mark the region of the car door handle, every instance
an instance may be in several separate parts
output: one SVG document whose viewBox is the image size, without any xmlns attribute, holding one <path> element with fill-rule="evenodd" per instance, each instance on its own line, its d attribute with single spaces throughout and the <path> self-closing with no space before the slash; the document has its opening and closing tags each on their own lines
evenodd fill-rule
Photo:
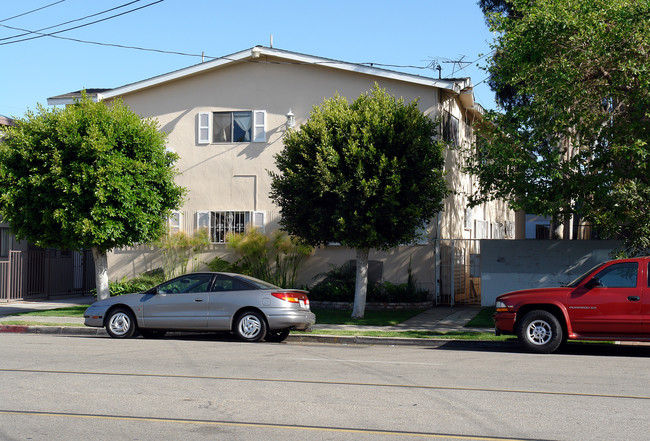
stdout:
<svg viewBox="0 0 650 441">
<path fill-rule="evenodd" d="M 195 300 L 193 301 L 198 302 L 202 302 L 203 300 L 203 298 L 195 298 Z"/>
<path fill-rule="evenodd" d="M 628 296 L 627 300 L 628 299 L 630 301 L 638 301 L 640 300 L 640 296 Z"/>
</svg>

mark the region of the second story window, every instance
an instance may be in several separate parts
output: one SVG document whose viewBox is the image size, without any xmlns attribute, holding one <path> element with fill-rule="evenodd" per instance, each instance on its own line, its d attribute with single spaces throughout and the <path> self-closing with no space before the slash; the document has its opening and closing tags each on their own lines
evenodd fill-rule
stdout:
<svg viewBox="0 0 650 441">
<path fill-rule="evenodd" d="M 252 112 L 213 112 L 213 124 L 212 143 L 251 142 L 252 116 Z"/>
<path fill-rule="evenodd" d="M 444 111 L 442 115 L 442 134 L 443 140 L 456 146 L 460 145 L 459 144 L 458 136 L 459 134 L 459 120 L 448 111 Z"/>
<path fill-rule="evenodd" d="M 198 114 L 197 123 L 197 128 L 198 144 L 225 143 L 266 142 L 266 112 L 262 110 L 255 110 L 253 111 L 234 111 L 202 112 Z"/>
</svg>

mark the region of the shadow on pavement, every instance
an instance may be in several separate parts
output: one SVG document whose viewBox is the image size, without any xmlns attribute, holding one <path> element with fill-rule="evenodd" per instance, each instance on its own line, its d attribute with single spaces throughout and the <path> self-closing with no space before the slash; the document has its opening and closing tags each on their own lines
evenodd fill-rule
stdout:
<svg viewBox="0 0 650 441">
<path fill-rule="evenodd" d="M 579 342 L 568 342 L 553 354 L 547 356 L 565 355 L 596 356 L 646 357 L 650 357 L 650 345 L 621 344 L 585 343 Z M 518 353 L 534 355 L 545 355 L 543 354 L 536 354 L 526 350 L 514 339 L 513 341 L 501 342 L 454 341 L 450 341 L 438 347 L 429 349 L 459 351 L 493 352 L 514 353 Z"/>
</svg>

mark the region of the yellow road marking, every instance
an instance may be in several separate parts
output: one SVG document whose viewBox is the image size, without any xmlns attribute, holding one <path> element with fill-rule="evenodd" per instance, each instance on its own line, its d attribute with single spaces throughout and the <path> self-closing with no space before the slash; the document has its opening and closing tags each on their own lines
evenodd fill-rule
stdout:
<svg viewBox="0 0 650 441">
<path fill-rule="evenodd" d="M 279 424 L 235 422 L 163 418 L 119 416 L 66 413 L 35 411 L 22 411 L 0 410 L 0 414 L 55 417 L 88 419 L 154 422 L 216 426 L 225 426 L 259 428 L 282 429 L 325 432 L 366 434 L 396 436 L 402 436 L 437 439 L 453 439 L 475 441 L 528 441 L 521 439 L 498 437 L 489 437 L 464 435 L 394 431 L 368 429 L 304 426 Z"/>
</svg>

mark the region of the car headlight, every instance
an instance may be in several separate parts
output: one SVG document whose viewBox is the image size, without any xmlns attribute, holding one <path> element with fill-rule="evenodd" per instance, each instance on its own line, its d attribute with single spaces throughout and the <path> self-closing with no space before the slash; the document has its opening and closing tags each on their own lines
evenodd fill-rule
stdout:
<svg viewBox="0 0 650 441">
<path fill-rule="evenodd" d="M 496 301 L 495 306 L 497 312 L 506 312 L 509 310 L 507 305 L 502 301 Z"/>
</svg>

